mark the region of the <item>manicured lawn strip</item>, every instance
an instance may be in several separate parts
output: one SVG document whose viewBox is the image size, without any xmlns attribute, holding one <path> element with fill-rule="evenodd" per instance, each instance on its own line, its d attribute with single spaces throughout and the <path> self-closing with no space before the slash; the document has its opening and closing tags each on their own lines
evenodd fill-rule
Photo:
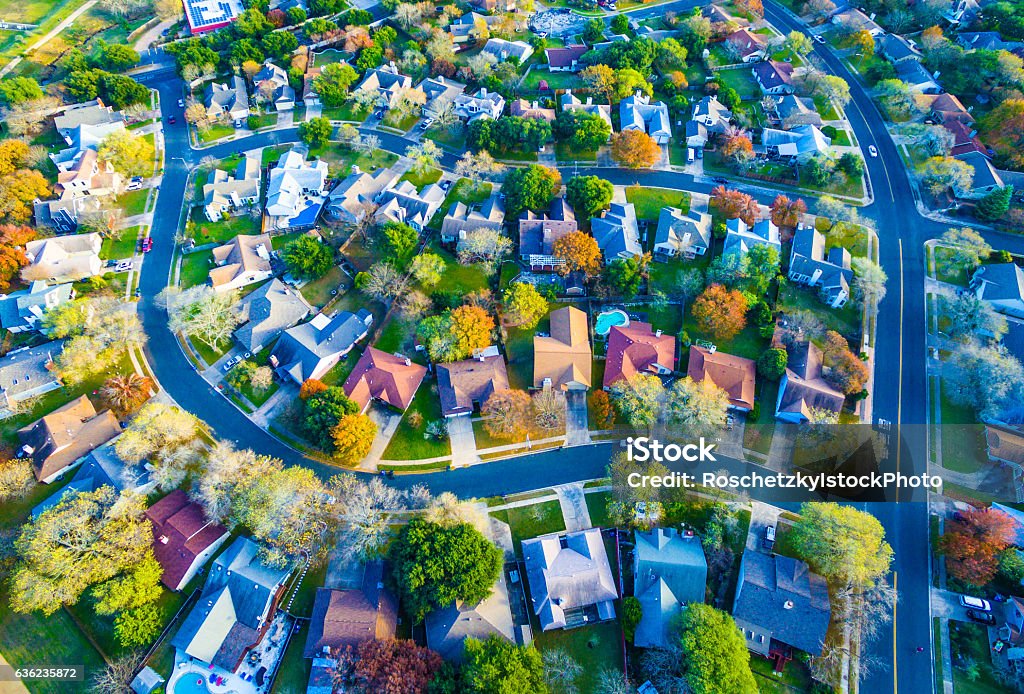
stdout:
<svg viewBox="0 0 1024 694">
<path fill-rule="evenodd" d="M 473 423 L 474 436 L 478 450 L 488 449 L 495 447 L 523 443 L 526 439 L 525 435 L 520 437 L 508 438 L 498 438 L 491 435 L 487 430 L 483 420 L 474 420 Z"/>
<path fill-rule="evenodd" d="M 597 150 L 588 150 L 576 149 L 568 142 L 558 142 L 554 144 L 555 149 L 556 159 L 561 162 L 572 162 L 576 161 L 587 162 L 596 162 L 597 158 Z"/>
<path fill-rule="evenodd" d="M 399 120 L 395 120 L 393 112 L 388 112 L 383 121 L 382 125 L 406 132 L 416 124 L 421 116 L 415 113 L 410 114 Z"/>
<path fill-rule="evenodd" d="M 300 289 L 302 296 L 314 307 L 321 308 L 329 302 L 334 295 L 332 291 L 337 292 L 346 278 L 344 272 L 337 266 L 333 266 L 323 277 L 309 282 Z"/>
<path fill-rule="evenodd" d="M 117 238 L 104 238 L 100 253 L 100 258 L 105 260 L 112 259 L 125 259 L 133 257 L 135 253 L 138 238 L 139 226 L 131 226 L 120 231 L 121 235 Z"/>
<path fill-rule="evenodd" d="M 255 389 L 251 384 L 247 383 L 240 389 L 241 394 L 253 404 L 257 407 L 261 406 L 280 388 L 279 384 L 275 381 L 269 387 L 262 389 Z"/>
<path fill-rule="evenodd" d="M 304 235 L 306 232 L 289 232 L 288 233 L 278 234 L 271 237 L 272 250 L 278 251 L 282 250 L 288 243 Z"/>
<path fill-rule="evenodd" d="M 556 499 L 527 506 L 521 506 L 492 512 L 493 516 L 509 524 L 517 556 L 522 556 L 521 545 L 523 540 L 551 533 L 565 531 L 565 525 L 559 501 Z"/>
<path fill-rule="evenodd" d="M 326 559 L 318 565 L 311 566 L 307 571 L 293 598 L 290 593 L 282 603 L 282 607 L 287 604 L 288 600 L 292 600 L 292 605 L 289 611 L 293 616 L 309 618 L 312 614 L 314 600 L 317 589 L 323 586 L 327 575 L 328 563 Z"/>
<path fill-rule="evenodd" d="M 535 645 L 540 651 L 561 649 L 582 666 L 583 671 L 576 683 L 581 692 L 597 692 L 597 677 L 602 669 L 622 670 L 621 628 L 617 620 L 567 630 L 557 629 L 542 632 L 538 623 L 534 630 Z M 609 555 L 614 571 L 614 559 Z"/>
<path fill-rule="evenodd" d="M 944 391 L 940 394 L 941 420 L 940 430 L 942 466 L 956 472 L 973 473 L 988 468 L 990 464 L 987 458 L 984 436 L 984 427 L 978 421 L 977 413 L 971 408 L 957 405 L 950 400 Z"/>
<path fill-rule="evenodd" d="M 271 691 L 272 694 L 303 694 L 307 690 L 312 661 L 303 657 L 304 646 L 308 635 L 309 622 L 303 621 L 299 630 L 292 633 L 287 647 L 279 665 Z"/>
<path fill-rule="evenodd" d="M 379 168 L 390 166 L 396 162 L 398 158 L 396 154 L 379 149 L 368 155 L 363 155 L 336 143 L 332 143 L 324 147 L 310 149 L 309 157 L 318 157 L 328 164 L 329 174 L 333 177 L 340 177 L 348 174 L 353 164 L 358 165 L 362 171 L 373 171 Z"/>
<path fill-rule="evenodd" d="M 275 125 L 278 120 L 278 113 L 267 113 L 260 115 L 252 115 L 249 117 L 252 122 L 245 122 L 249 127 L 254 130 Z"/>
<path fill-rule="evenodd" d="M 436 385 L 428 380 L 421 385 L 382 457 L 387 460 L 413 460 L 451 455 L 450 440 L 446 437 L 439 440 L 423 438 L 427 425 L 432 421 L 442 418 Z M 413 412 L 418 412 L 422 417 L 422 422 L 415 428 L 409 420 Z"/>
<path fill-rule="evenodd" d="M 419 189 L 428 184 L 437 182 L 441 177 L 443 172 L 439 169 L 434 167 L 430 167 L 420 174 L 411 170 L 405 173 L 400 180 L 403 181 L 409 181 Z"/>
<path fill-rule="evenodd" d="M 797 660 L 789 661 L 780 676 L 775 673 L 773 662 L 752 653 L 750 653 L 750 665 L 758 685 L 759 690 L 764 694 L 776 693 L 781 694 L 789 694 L 795 691 L 810 691 L 813 681 L 807 666 Z"/>
<path fill-rule="evenodd" d="M 934 663 L 935 681 L 939 682 L 943 681 L 944 674 L 943 655 L 941 647 L 941 623 L 940 618 L 934 617 L 932 626 L 934 650 Z"/>
<path fill-rule="evenodd" d="M 346 102 L 341 107 L 324 108 L 321 114 L 331 120 L 347 121 L 360 123 L 366 120 L 373 107 L 358 108 L 353 102 Z"/>
<path fill-rule="evenodd" d="M 655 220 L 659 217 L 661 209 L 666 206 L 679 208 L 685 213 L 689 211 L 690 203 L 690 194 L 685 191 L 639 186 L 627 186 L 625 191 L 627 202 L 635 204 L 637 218 Z"/>
<path fill-rule="evenodd" d="M 192 212 L 192 219 L 194 226 L 190 236 L 200 245 L 212 242 L 222 243 L 228 241 L 238 235 L 248 235 L 259 234 L 261 230 L 261 221 L 260 217 L 254 218 L 247 214 L 231 216 L 226 220 L 214 222 L 210 222 L 203 211 L 202 207 L 196 206 Z"/>
<path fill-rule="evenodd" d="M 396 465 L 390 464 L 378 464 L 376 469 L 386 471 L 393 471 L 399 473 L 418 474 L 435 471 L 448 470 L 451 465 L 451 461 L 445 460 L 443 461 L 437 461 L 421 464 Z"/>
<path fill-rule="evenodd" d="M 117 203 L 121 206 L 126 217 L 142 214 L 145 212 L 145 204 L 149 193 L 149 189 L 139 189 L 141 190 L 128 191 L 121 194 L 117 199 Z"/>
<path fill-rule="evenodd" d="M 185 289 L 205 283 L 208 277 L 209 271 L 211 267 L 212 253 L 212 249 L 190 253 L 182 257 L 179 279 L 179 283 L 182 289 Z"/>
<path fill-rule="evenodd" d="M 345 381 L 358 361 L 364 350 L 361 346 L 357 345 L 350 353 L 343 358 L 323 375 L 320 380 L 329 386 L 341 386 Z"/>
<path fill-rule="evenodd" d="M 610 492 L 604 492 L 600 492 L 585 494 L 585 498 L 591 522 L 593 527 L 606 528 L 612 527 L 613 523 L 606 506 L 611 498 Z"/>
<path fill-rule="evenodd" d="M 227 124 L 215 123 L 204 129 L 198 129 L 199 140 L 203 143 L 207 143 L 231 136 L 236 132 L 232 124 Z"/>
<path fill-rule="evenodd" d="M 570 72 L 552 72 L 534 67 L 521 83 L 520 87 L 521 91 L 541 91 L 540 85 L 542 81 L 547 83 L 547 90 L 553 92 L 554 90 L 573 89 L 582 85 L 582 81 L 579 76 Z"/>
</svg>

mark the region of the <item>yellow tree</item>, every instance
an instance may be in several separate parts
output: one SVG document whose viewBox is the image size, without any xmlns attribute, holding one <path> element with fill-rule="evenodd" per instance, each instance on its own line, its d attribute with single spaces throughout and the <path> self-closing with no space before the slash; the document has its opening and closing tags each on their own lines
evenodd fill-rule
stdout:
<svg viewBox="0 0 1024 694">
<path fill-rule="evenodd" d="M 342 417 L 331 430 L 331 434 L 334 445 L 333 457 L 340 462 L 347 465 L 353 465 L 361 461 L 369 452 L 377 431 L 377 426 L 371 418 L 364 414 L 350 414 Z"/>
<path fill-rule="evenodd" d="M 662 154 L 660 146 L 648 135 L 644 132 L 639 130 L 626 130 L 612 136 L 611 153 L 613 160 L 625 167 L 634 169 L 651 167 L 660 160 Z"/>
<path fill-rule="evenodd" d="M 481 408 L 485 428 L 492 437 L 504 439 L 522 439 L 528 431 L 527 425 L 532 411 L 532 400 L 524 391 L 507 389 L 492 394 Z"/>
<path fill-rule="evenodd" d="M 607 65 L 601 64 L 595 64 L 584 69 L 580 75 L 586 85 L 591 89 L 603 95 L 606 101 L 611 101 L 611 96 L 616 90 L 617 81 L 614 70 Z"/>
<path fill-rule="evenodd" d="M 601 269 L 601 251 L 595 239 L 583 231 L 574 231 L 557 240 L 553 247 L 553 255 L 565 261 L 564 265 L 559 268 L 560 274 L 566 275 L 572 272 L 581 271 L 589 278 L 599 273 Z"/>
<path fill-rule="evenodd" d="M 482 307 L 474 305 L 465 305 L 452 310 L 450 316 L 450 327 L 456 350 L 471 356 L 474 350 L 487 348 L 491 343 L 491 332 L 495 326 L 494 320 Z"/>
<path fill-rule="evenodd" d="M 729 340 L 736 336 L 746 326 L 747 301 L 739 290 L 730 290 L 719 284 L 712 284 L 693 302 L 692 313 L 701 331 L 711 334 L 716 340 Z"/>
</svg>

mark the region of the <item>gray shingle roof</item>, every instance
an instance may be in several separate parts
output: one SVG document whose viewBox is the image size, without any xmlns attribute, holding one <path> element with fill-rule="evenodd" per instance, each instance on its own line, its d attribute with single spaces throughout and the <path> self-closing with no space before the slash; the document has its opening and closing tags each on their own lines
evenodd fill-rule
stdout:
<svg viewBox="0 0 1024 694">
<path fill-rule="evenodd" d="M 425 617 L 426 637 L 428 646 L 447 660 L 461 661 L 463 655 L 465 638 L 471 637 L 482 641 L 494 633 L 509 641 L 515 641 L 515 633 L 504 574 L 502 573 L 489 596 L 475 606 L 458 601 L 444 608 L 435 610 Z"/>
<path fill-rule="evenodd" d="M 299 292 L 288 288 L 284 283 L 275 278 L 247 296 L 240 303 L 242 320 L 246 322 L 235 331 L 235 339 L 249 352 L 268 345 L 282 331 L 293 326 L 310 312 L 311 308 L 304 300 Z"/>
<path fill-rule="evenodd" d="M 6 329 L 22 327 L 29 327 L 41 320 L 47 309 L 55 307 L 71 299 L 73 294 L 73 286 L 69 283 L 49 287 L 45 281 L 40 280 L 31 283 L 28 289 L 17 291 L 0 297 L 0 326 Z"/>
<path fill-rule="evenodd" d="M 624 258 L 641 255 L 643 251 L 639 241 L 639 233 L 634 204 L 612 203 L 610 207 L 602 217 L 591 218 L 591 227 L 592 233 L 598 244 L 607 263 L 619 258 Z"/>
<path fill-rule="evenodd" d="M 640 647 L 662 647 L 666 645 L 668 630 L 672 620 L 680 611 L 683 604 L 704 602 L 706 585 L 707 565 L 700 539 L 696 536 L 686 536 L 673 529 L 656 528 L 649 532 L 637 532 L 634 554 L 634 592 L 643 607 L 643 616 L 637 628 L 634 643 Z"/>
<path fill-rule="evenodd" d="M 356 314 L 342 310 L 332 319 L 321 313 L 308 322 L 284 330 L 272 353 L 279 361 L 279 370 L 300 384 L 315 374 L 321 362 L 346 353 L 366 334 L 373 320 L 372 314 L 367 309 L 360 309 Z"/>
</svg>

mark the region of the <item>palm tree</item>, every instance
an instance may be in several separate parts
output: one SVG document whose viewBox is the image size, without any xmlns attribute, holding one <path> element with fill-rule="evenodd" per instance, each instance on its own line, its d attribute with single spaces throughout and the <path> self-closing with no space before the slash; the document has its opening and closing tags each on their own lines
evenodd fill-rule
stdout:
<svg viewBox="0 0 1024 694">
<path fill-rule="evenodd" d="M 125 413 L 133 411 L 150 397 L 150 392 L 153 387 L 153 382 L 151 378 L 134 373 L 126 375 L 116 375 L 108 378 L 100 389 L 100 394 L 104 401 L 115 411 Z"/>
</svg>

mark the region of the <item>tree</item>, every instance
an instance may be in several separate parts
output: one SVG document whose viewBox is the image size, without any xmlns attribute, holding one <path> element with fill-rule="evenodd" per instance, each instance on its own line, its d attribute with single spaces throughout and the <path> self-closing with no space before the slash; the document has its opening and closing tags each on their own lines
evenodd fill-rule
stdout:
<svg viewBox="0 0 1024 694">
<path fill-rule="evenodd" d="M 840 77 L 811 69 L 803 76 L 802 83 L 805 90 L 811 97 L 837 102 L 843 106 L 847 105 L 851 99 L 848 83 Z"/>
<path fill-rule="evenodd" d="M 711 334 L 716 340 L 730 340 L 738 334 L 746 325 L 747 302 L 742 293 L 736 290 L 729 290 L 719 284 L 712 284 L 694 301 L 691 311 L 701 331 Z"/>
<path fill-rule="evenodd" d="M 537 694 L 545 694 L 549 691 L 545 679 L 544 664 L 540 654 L 533 645 L 520 646 L 492 633 L 486 640 L 481 641 L 472 637 L 466 638 L 464 652 L 463 679 L 469 690 L 483 694 L 500 694 L 506 692 L 529 692 Z"/>
<path fill-rule="evenodd" d="M 590 410 L 594 417 L 594 420 L 600 429 L 609 429 L 614 423 L 615 414 L 609 397 L 607 391 L 603 390 L 596 390 L 591 393 L 589 400 Z"/>
<path fill-rule="evenodd" d="M 436 167 L 442 153 L 439 147 L 432 140 L 424 139 L 420 144 L 411 146 L 406 150 L 406 156 L 412 160 L 412 172 L 423 175 L 432 168 Z"/>
<path fill-rule="evenodd" d="M 983 414 L 998 412 L 1010 403 L 1019 401 L 1024 394 L 1021 389 L 1024 382 L 1024 368 L 1016 358 L 1001 348 L 969 343 L 957 349 L 945 366 L 943 384 L 949 396 L 955 403 L 981 410 Z"/>
<path fill-rule="evenodd" d="M 49 309 L 44 316 L 43 323 L 54 338 L 66 338 L 62 352 L 55 360 L 54 371 L 67 383 L 78 383 L 89 376 L 112 366 L 130 349 L 141 346 L 142 338 L 141 324 L 137 313 L 126 310 L 125 306 L 112 297 L 82 298 Z"/>
<path fill-rule="evenodd" d="M 554 649 L 546 649 L 542 654 L 545 682 L 551 691 L 567 694 L 578 694 L 579 690 L 576 683 L 583 671 L 583 667 L 564 649 L 558 648 Z"/>
<path fill-rule="evenodd" d="M 428 691 L 433 680 L 442 667 L 443 661 L 439 654 L 410 640 L 387 640 L 368 639 L 358 646 L 352 678 L 355 691 L 376 692 L 383 694 L 420 694 Z"/>
<path fill-rule="evenodd" d="M 630 682 L 626 675 L 616 669 L 607 667 L 602 667 L 598 672 L 595 687 L 593 694 L 632 694 L 636 691 L 636 687 Z"/>
<path fill-rule="evenodd" d="M 1024 164 L 1024 151 L 1021 147 L 1020 133 L 1024 131 L 1024 98 L 1008 98 L 996 106 L 986 115 L 979 119 L 980 129 L 983 139 L 996 153 L 995 158 L 997 165 L 1019 168 Z"/>
<path fill-rule="evenodd" d="M 400 599 L 415 622 L 419 622 L 431 610 L 448 606 L 457 600 L 472 604 L 479 602 L 489 595 L 501 569 L 503 553 L 488 539 L 469 524 L 463 523 L 446 526 L 414 518 L 401 529 L 390 547 L 389 556 Z"/>
<path fill-rule="evenodd" d="M 506 214 L 513 218 L 523 211 L 529 209 L 538 210 L 547 208 L 555 195 L 561 188 L 561 178 L 558 170 L 536 164 L 512 170 L 505 178 L 501 191 L 506 196 L 505 201 Z"/>
<path fill-rule="evenodd" d="M 265 35 L 262 40 L 262 48 L 267 55 L 282 61 L 287 60 L 298 46 L 298 40 L 294 33 L 286 31 L 278 31 Z M 348 68 L 347 64 L 334 64 L 325 65 L 325 70 L 336 65 L 341 65 Z"/>
<path fill-rule="evenodd" d="M 387 301 L 402 295 L 407 287 L 407 277 L 390 263 L 382 262 L 377 262 L 365 273 L 359 273 L 355 279 L 355 285 L 360 291 L 377 300 Z"/>
<path fill-rule="evenodd" d="M 151 173 L 154 167 L 155 153 L 154 146 L 147 140 L 134 134 L 129 130 L 111 132 L 100 144 L 97 153 L 100 159 L 110 164 L 123 176 L 139 176 Z"/>
<path fill-rule="evenodd" d="M 548 388 L 535 393 L 532 399 L 534 418 L 537 428 L 543 433 L 551 434 L 564 432 L 565 428 L 566 408 L 566 399 L 564 393 L 559 389 Z"/>
<path fill-rule="evenodd" d="M 334 511 L 340 522 L 340 542 L 358 557 L 364 559 L 377 556 L 391 539 L 390 515 L 403 507 L 401 493 L 376 477 L 363 481 L 354 475 L 346 474 L 332 477 L 328 485 L 331 495 L 335 500 Z"/>
<path fill-rule="evenodd" d="M 536 289 L 533 284 L 516 282 L 509 285 L 503 295 L 503 316 L 508 324 L 530 330 L 536 327 L 540 320 L 548 311 L 548 302 Z"/>
<path fill-rule="evenodd" d="M 417 335 L 425 346 L 432 361 L 439 362 L 457 361 L 471 356 L 475 350 L 487 348 L 491 343 L 491 332 L 494 327 L 494 320 L 483 307 L 472 305 L 464 305 L 437 316 L 431 316 L 422 321 L 417 328 Z"/>
<path fill-rule="evenodd" d="M 608 263 L 605 268 L 604 276 L 609 285 L 617 295 L 630 298 L 638 293 L 641 282 L 647 271 L 646 266 L 649 259 L 649 253 L 642 256 L 632 256 L 626 259 L 618 258 Z"/>
<path fill-rule="evenodd" d="M 200 285 L 178 292 L 167 290 L 162 294 L 170 317 L 169 326 L 173 332 L 183 332 L 216 350 L 218 346 L 226 342 L 241 320 L 238 307 L 238 297 L 236 292 L 220 292 L 207 285 Z"/>
<path fill-rule="evenodd" d="M 310 235 L 302 235 L 286 244 L 282 252 L 282 258 L 289 272 L 299 278 L 310 280 L 318 279 L 327 273 L 334 264 L 334 255 L 330 247 Z"/>
<path fill-rule="evenodd" d="M 799 223 L 802 216 L 807 211 L 807 207 L 803 200 L 799 198 L 792 200 L 786 196 L 781 194 L 776 197 L 771 206 L 771 221 L 778 226 L 794 227 Z"/>
<path fill-rule="evenodd" d="M 865 59 L 869 59 L 875 54 L 875 40 L 871 33 L 865 29 L 861 29 L 850 36 L 848 40 L 849 44 Z"/>
<path fill-rule="evenodd" d="M 399 222 L 387 221 L 380 229 L 386 256 L 389 260 L 396 261 L 401 264 L 414 250 L 419 240 L 419 233 L 409 225 Z"/>
<path fill-rule="evenodd" d="M 735 5 L 737 10 L 741 13 L 747 15 L 751 20 L 763 18 L 764 13 L 763 6 L 761 0 L 740 0 Z"/>
<path fill-rule="evenodd" d="M 145 654 L 141 649 L 137 649 L 120 658 L 110 661 L 104 669 L 98 670 L 91 676 L 92 691 L 101 692 L 122 692 L 131 690 L 130 684 L 139 670 L 143 667 L 145 660 Z"/>
<path fill-rule="evenodd" d="M 193 415 L 173 406 L 150 402 L 142 406 L 128 427 L 116 440 L 115 450 L 119 458 L 130 464 L 135 465 L 144 460 L 149 461 L 155 469 L 153 475 L 162 489 L 169 489 L 180 485 L 189 469 L 197 463 L 200 457 L 199 420 Z"/>
<path fill-rule="evenodd" d="M 95 612 L 99 615 L 110 615 L 137 608 L 157 600 L 163 592 L 159 581 L 164 570 L 149 549 L 141 561 L 124 574 L 97 585 L 91 591 L 96 601 Z"/>
<path fill-rule="evenodd" d="M 641 130 L 625 130 L 613 135 L 611 143 L 611 156 L 615 162 L 627 168 L 650 168 L 660 160 L 662 154 L 660 146 L 646 133 Z"/>
<path fill-rule="evenodd" d="M 575 176 L 566 183 L 566 199 L 579 217 L 591 217 L 596 215 L 601 211 L 607 209 L 612 199 L 613 187 L 610 182 L 597 176 L 590 175 L 588 176 Z"/>
<path fill-rule="evenodd" d="M 730 403 L 728 394 L 709 379 L 697 382 L 688 376 L 675 382 L 668 392 L 667 409 L 667 417 L 693 437 L 710 436 L 724 424 Z"/>
<path fill-rule="evenodd" d="M 164 628 L 166 618 L 158 604 L 148 603 L 137 608 L 119 614 L 114 623 L 114 633 L 120 644 L 126 648 L 132 648 L 150 645 Z"/>
<path fill-rule="evenodd" d="M 934 156 L 929 158 L 924 162 L 921 172 L 922 180 L 933 195 L 941 195 L 947 188 L 952 187 L 956 190 L 969 191 L 973 183 L 974 169 L 970 164 L 950 156 Z"/>
<path fill-rule="evenodd" d="M 737 134 L 727 138 L 722 147 L 722 155 L 740 169 L 744 168 L 753 158 L 753 146 L 749 137 L 744 134 Z"/>
<path fill-rule="evenodd" d="M 595 151 L 609 140 L 611 133 L 611 126 L 598 115 L 578 110 L 563 110 L 558 113 L 553 128 L 555 137 L 570 144 L 574 151 Z"/>
<path fill-rule="evenodd" d="M 90 60 L 94 67 L 100 68 L 115 73 L 123 72 L 138 64 L 140 60 L 140 54 L 129 46 L 121 44 L 109 44 L 101 40 L 98 43 L 98 51 Z"/>
<path fill-rule="evenodd" d="M 913 93 L 909 86 L 904 82 L 898 79 L 882 79 L 875 86 L 875 92 L 884 113 L 892 121 L 908 119 L 916 110 Z"/>
<path fill-rule="evenodd" d="M 481 415 L 484 421 L 484 427 L 492 437 L 508 440 L 518 440 L 524 437 L 527 432 L 531 403 L 530 397 L 522 390 L 506 389 L 492 393 L 481 407 Z"/>
<path fill-rule="evenodd" d="M 425 287 L 432 287 L 440 282 L 447 267 L 447 262 L 441 256 L 434 253 L 423 253 L 414 257 L 410 263 L 409 270 L 413 277 L 421 284 Z"/>
<path fill-rule="evenodd" d="M 859 357 L 851 352 L 845 338 L 835 331 L 828 331 L 825 336 L 824 358 L 825 366 L 829 367 L 824 379 L 840 390 L 845 394 L 850 395 L 861 392 L 866 384 L 870 374 L 868 367 Z"/>
<path fill-rule="evenodd" d="M 331 435 L 334 449 L 332 457 L 345 465 L 355 465 L 366 457 L 370 451 L 377 432 L 377 425 L 370 417 L 364 414 L 349 414 L 342 417 L 331 430 Z"/>
<path fill-rule="evenodd" d="M 28 458 L 18 459 L 0 459 L 0 503 L 21 499 L 25 497 L 35 484 L 32 466 Z"/>
<path fill-rule="evenodd" d="M 772 348 L 763 352 L 757 360 L 757 371 L 762 377 L 772 381 L 778 381 L 785 372 L 788 358 L 787 350 L 779 348 Z"/>
<path fill-rule="evenodd" d="M 991 247 L 977 231 L 967 227 L 952 228 L 943 233 L 939 239 L 939 243 L 942 248 L 942 253 L 936 253 L 936 263 L 945 273 L 954 274 L 961 272 L 971 273 L 983 261 L 989 257 L 992 251 Z"/>
<path fill-rule="evenodd" d="M 749 225 L 753 225 L 757 221 L 758 207 L 756 200 L 751 196 L 736 190 L 730 190 L 720 185 L 712 190 L 710 204 L 716 210 L 727 219 L 739 218 Z"/>
<path fill-rule="evenodd" d="M 713 694 L 719 692 L 757 692 L 758 688 L 749 665 L 749 654 L 741 632 L 730 615 L 709 605 L 696 603 L 690 605 L 681 614 L 678 622 L 679 642 L 683 655 L 682 675 L 689 690 L 696 694 Z"/>
<path fill-rule="evenodd" d="M 457 247 L 459 260 L 461 264 L 482 263 L 489 266 L 488 273 L 493 272 L 494 266 L 512 250 L 512 241 L 498 229 L 483 227 L 466 232 L 465 238 L 460 240 Z"/>
<path fill-rule="evenodd" d="M 983 587 L 994 578 L 999 566 L 999 555 L 1013 543 L 1015 534 L 1013 521 L 1007 514 L 995 509 L 970 509 L 961 512 L 955 520 L 946 524 L 944 533 L 939 542 L 939 550 L 946 558 L 946 568 L 953 577 L 977 587 Z"/>
<path fill-rule="evenodd" d="M 0 83 L 0 95 L 7 106 L 11 106 L 33 101 L 43 98 L 43 92 L 37 81 L 29 77 L 18 76 L 16 77 L 5 77 Z"/>
<path fill-rule="evenodd" d="M 337 426 L 346 415 L 359 414 L 359 406 L 346 396 L 343 388 L 336 386 L 332 386 L 311 396 L 305 401 L 303 419 L 303 428 L 312 441 L 325 450 L 332 450 L 334 445 L 333 429 Z"/>
<path fill-rule="evenodd" d="M 779 273 L 780 261 L 778 248 L 764 244 L 756 244 L 745 254 L 744 271 L 753 291 L 757 294 L 764 294 L 768 289 L 771 282 Z"/>
<path fill-rule="evenodd" d="M 333 126 L 328 118 L 322 116 L 307 120 L 299 124 L 298 131 L 299 136 L 302 141 L 311 147 L 323 147 L 327 145 L 333 132 Z"/>
<path fill-rule="evenodd" d="M 813 44 L 811 40 L 807 35 L 800 31 L 795 30 L 787 33 L 783 46 L 794 55 L 805 56 L 811 52 L 813 48 Z"/>
<path fill-rule="evenodd" d="M 888 572 L 894 552 L 885 539 L 885 533 L 881 524 L 873 515 L 850 506 L 818 502 L 809 502 L 802 505 L 800 517 L 790 532 L 791 545 L 799 558 L 807 562 L 813 570 L 837 585 L 846 584 L 866 588 Z"/>
<path fill-rule="evenodd" d="M 944 332 L 954 339 L 965 342 L 975 339 L 979 335 L 990 336 L 997 341 L 1008 332 L 1008 325 L 1005 317 L 994 309 L 991 303 L 979 298 L 972 292 L 943 292 L 938 295 L 938 306 L 940 314 L 948 320 L 949 324 Z"/>
<path fill-rule="evenodd" d="M 1008 212 L 1014 189 L 1013 185 L 1006 185 L 990 192 L 978 201 L 975 208 L 975 212 L 980 219 L 988 221 L 994 221 L 1000 219 Z"/>
<path fill-rule="evenodd" d="M 578 271 L 583 273 L 589 278 L 594 276 L 600 272 L 601 264 L 601 251 L 595 239 L 584 232 L 576 231 L 568 234 L 557 240 L 553 245 L 553 255 L 565 261 L 565 264 L 559 267 L 559 273 L 563 275 Z"/>
<path fill-rule="evenodd" d="M 21 268 L 28 264 L 28 259 L 24 251 L 23 245 L 37 237 L 35 231 L 28 226 L 0 225 L 0 289 L 7 289 L 10 285 L 10 281 L 17 275 Z"/>
<path fill-rule="evenodd" d="M 663 384 L 658 377 L 650 374 L 637 374 L 631 378 L 617 381 L 610 388 L 611 399 L 623 420 L 633 429 L 650 431 L 658 420 L 661 411 L 665 393 Z"/>
<path fill-rule="evenodd" d="M 622 608 L 623 631 L 627 642 L 632 643 L 634 639 L 636 628 L 643 616 L 643 610 L 640 602 L 635 596 L 629 596 L 623 599 Z"/>
<path fill-rule="evenodd" d="M 129 413 L 137 409 L 149 398 L 154 386 L 152 379 L 133 372 L 126 375 L 117 374 L 107 379 L 100 389 L 100 395 L 107 404 L 115 411 L 121 414 Z"/>
<path fill-rule="evenodd" d="M 689 51 L 677 39 L 671 38 L 665 38 L 660 41 L 658 45 L 658 54 L 655 62 L 658 68 L 663 72 L 684 71 L 687 67 L 687 59 L 689 55 Z"/>
<path fill-rule="evenodd" d="M 0 175 L 0 221 L 4 228 L 23 225 L 31 221 L 33 213 L 32 203 L 36 199 L 44 199 L 50 195 L 50 186 L 47 180 L 37 171 L 33 169 L 19 169 L 12 173 L 5 175 Z"/>
<path fill-rule="evenodd" d="M 474 153 L 467 150 L 456 164 L 455 175 L 467 178 L 475 182 L 500 178 L 506 169 L 505 165 L 497 162 L 489 152 L 484 150 Z"/>
<path fill-rule="evenodd" d="M 886 292 L 887 275 L 879 265 L 867 257 L 854 257 L 852 261 L 853 277 L 852 288 L 853 298 L 864 306 L 876 306 L 884 299 Z"/>
</svg>

